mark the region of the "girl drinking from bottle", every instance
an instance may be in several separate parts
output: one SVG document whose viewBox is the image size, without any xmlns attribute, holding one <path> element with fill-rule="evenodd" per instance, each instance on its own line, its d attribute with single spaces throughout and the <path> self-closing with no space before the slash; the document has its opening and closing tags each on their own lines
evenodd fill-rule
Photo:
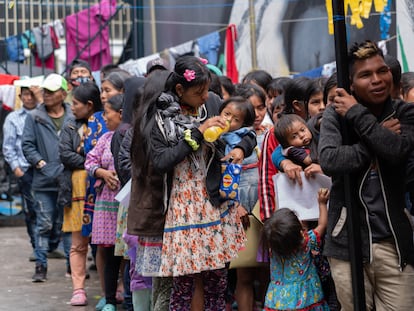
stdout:
<svg viewBox="0 0 414 311">
<path fill-rule="evenodd" d="M 178 59 L 172 72 L 166 82 L 165 92 L 161 93 L 152 105 L 147 105 L 147 110 L 142 112 L 149 126 L 137 134 L 144 138 L 143 142 L 149 146 L 146 156 L 157 173 L 166 176 L 164 190 L 168 201 L 165 206 L 166 211 L 160 268 L 159 272 L 160 276 L 173 276 L 173 287 L 170 300 L 170 310 L 190 310 L 196 279 L 201 279 L 204 291 L 204 310 L 224 310 L 227 276 L 226 263 L 236 256 L 239 249 L 243 246 L 245 238 L 243 231 L 239 224 L 234 206 L 220 198 L 219 187 L 221 172 L 220 160 L 223 150 L 217 150 L 215 144 L 207 144 L 203 139 L 203 131 L 212 126 L 225 127 L 226 121 L 220 116 L 210 118 L 201 123 L 199 112 L 209 96 L 208 90 L 211 79 L 209 71 L 201 59 L 190 56 L 186 56 Z M 251 153 L 255 144 L 255 138 L 247 135 L 243 139 L 228 156 L 237 157 L 237 162 Z"/>
</svg>

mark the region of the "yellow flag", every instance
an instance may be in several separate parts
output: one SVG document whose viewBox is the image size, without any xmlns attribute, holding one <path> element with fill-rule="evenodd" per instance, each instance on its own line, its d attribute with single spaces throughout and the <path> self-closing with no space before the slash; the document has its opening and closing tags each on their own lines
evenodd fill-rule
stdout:
<svg viewBox="0 0 414 311">
<path fill-rule="evenodd" d="M 379 13 L 383 12 L 387 4 L 388 0 L 344 0 L 344 8 L 345 16 L 350 15 L 350 24 L 355 26 L 359 29 L 363 27 L 363 23 L 362 18 L 366 19 L 368 18 L 372 8 L 372 4 L 374 3 L 374 8 L 375 12 Z M 334 33 L 333 21 L 333 17 L 332 0 L 325 0 L 328 20 L 328 30 L 331 35 Z"/>
</svg>

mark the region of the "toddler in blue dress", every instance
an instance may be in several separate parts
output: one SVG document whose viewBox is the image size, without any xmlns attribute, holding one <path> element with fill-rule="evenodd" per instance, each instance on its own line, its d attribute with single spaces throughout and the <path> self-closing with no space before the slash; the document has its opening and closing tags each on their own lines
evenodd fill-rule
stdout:
<svg viewBox="0 0 414 311">
<path fill-rule="evenodd" d="M 312 230 L 306 231 L 294 211 L 287 208 L 283 208 L 277 209 L 271 217 L 265 222 L 263 232 L 265 238 L 269 246 L 271 253 L 270 266 L 271 280 L 268 287 L 265 300 L 264 311 L 287 310 L 330 310 L 324 298 L 320 279 L 313 261 L 313 257 L 318 250 L 315 246 L 320 245 L 320 240 L 326 229 L 327 221 L 327 203 L 329 196 L 329 189 L 321 188 L 318 192 L 318 196 L 319 210 L 320 214 L 317 227 Z"/>
</svg>

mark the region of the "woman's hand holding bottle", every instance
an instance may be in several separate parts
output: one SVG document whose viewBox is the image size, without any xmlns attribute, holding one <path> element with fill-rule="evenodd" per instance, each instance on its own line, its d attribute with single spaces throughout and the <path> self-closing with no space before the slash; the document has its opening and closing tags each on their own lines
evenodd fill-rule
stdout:
<svg viewBox="0 0 414 311">
<path fill-rule="evenodd" d="M 209 119 L 204 122 L 199 128 L 200 132 L 202 132 L 205 140 L 209 142 L 213 142 L 218 139 L 219 136 L 223 133 L 229 131 L 230 127 L 230 120 L 226 120 L 222 117 L 221 116 L 217 116 Z"/>
</svg>

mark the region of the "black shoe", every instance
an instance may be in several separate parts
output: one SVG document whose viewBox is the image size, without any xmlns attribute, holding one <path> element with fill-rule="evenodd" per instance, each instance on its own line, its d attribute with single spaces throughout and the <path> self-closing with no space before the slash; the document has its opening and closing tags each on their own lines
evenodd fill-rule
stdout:
<svg viewBox="0 0 414 311">
<path fill-rule="evenodd" d="M 32 278 L 32 281 L 35 282 L 43 282 L 47 280 L 47 268 L 42 266 L 43 265 L 36 265 L 35 272 Z"/>
</svg>

